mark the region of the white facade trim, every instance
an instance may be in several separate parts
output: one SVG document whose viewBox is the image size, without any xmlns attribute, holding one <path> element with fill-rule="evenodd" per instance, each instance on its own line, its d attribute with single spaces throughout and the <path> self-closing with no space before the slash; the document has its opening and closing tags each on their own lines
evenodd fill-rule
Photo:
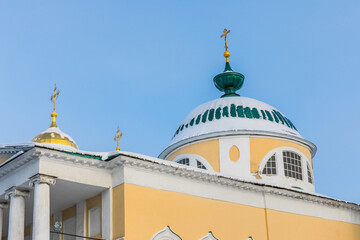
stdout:
<svg viewBox="0 0 360 240">
<path fill-rule="evenodd" d="M 178 161 L 184 158 L 188 158 L 190 162 L 190 167 L 194 167 L 197 168 L 197 164 L 196 161 L 198 161 L 202 163 L 207 169 L 206 170 L 213 172 L 214 172 L 213 168 L 212 167 L 207 161 L 207 160 L 200 156 L 195 154 L 183 154 L 179 155 L 172 160 L 172 162 L 178 163 Z M 205 170 L 204 168 L 203 170 Z"/>
<path fill-rule="evenodd" d="M 249 178 L 251 177 L 250 170 L 250 141 L 249 136 L 235 136 L 231 137 L 227 137 L 219 138 L 219 145 L 220 173 L 221 173 L 227 176 L 234 177 L 238 177 Z M 230 159 L 230 150 L 234 145 L 239 151 L 239 159 L 235 162 Z"/>
<path fill-rule="evenodd" d="M 200 239 L 201 240 L 217 240 L 219 239 L 215 238 L 211 231 L 209 233 Z"/>
<path fill-rule="evenodd" d="M 112 207 L 113 203 L 112 188 L 109 188 L 102 192 L 102 202 L 101 200 L 102 206 L 101 205 L 102 212 L 101 210 L 102 216 L 102 225 L 101 223 L 102 229 L 102 238 L 105 239 L 113 239 L 112 233 L 113 231 L 112 226 L 113 228 L 112 219 Z"/>
<path fill-rule="evenodd" d="M 169 226 L 166 226 L 165 228 L 154 234 L 151 240 L 181 240 L 181 238 L 170 229 Z"/>
<path fill-rule="evenodd" d="M 37 184 L 42 184 L 44 183 L 50 185 L 54 185 L 56 182 L 56 177 L 44 175 L 42 174 L 36 174 L 36 175 L 30 178 L 29 186 L 32 187 L 33 187 Z"/>
<path fill-rule="evenodd" d="M 209 173 L 201 172 L 196 169 L 191 169 L 180 166 L 176 168 L 169 166 L 160 166 L 155 163 L 144 162 L 132 159 L 126 159 L 121 158 L 124 165 L 124 172 L 122 177 L 117 178 L 120 182 L 113 182 L 114 186 L 125 183 L 163 190 L 175 192 L 212 199 L 240 204 L 254 207 L 265 208 L 264 203 L 264 198 L 268 200 L 269 196 L 278 199 L 284 199 L 283 205 L 274 204 L 267 202 L 267 208 L 278 211 L 286 212 L 308 216 L 318 217 L 331 220 L 360 224 L 360 205 L 346 202 L 313 193 L 308 193 L 298 190 L 292 190 L 263 184 L 246 182 L 236 179 L 226 178 L 217 173 Z M 323 206 L 323 211 L 316 210 L 319 206 Z M 305 204 L 303 207 L 298 204 Z"/>
<path fill-rule="evenodd" d="M 29 177 L 38 173 L 55 176 L 59 178 L 79 183 L 109 188 L 124 183 L 132 184 L 157 189 L 170 191 L 222 201 L 237 203 L 255 207 L 264 208 L 264 198 L 286 199 L 282 205 L 269 201 L 267 208 L 275 210 L 334 220 L 360 224 L 360 205 L 330 198 L 323 195 L 282 187 L 267 185 L 253 178 L 249 179 L 233 178 L 221 173 L 206 171 L 199 169 L 186 167 L 172 162 L 132 153 L 122 153 L 110 161 L 105 161 L 67 154 L 53 150 L 33 148 L 6 165 L 0 168 L 0 171 L 7 171 L 10 166 L 12 169 L 1 180 L 0 195 L 4 192 L 9 184 L 14 184 L 18 186 L 27 182 Z M 324 210 L 320 212 L 316 210 L 320 205 Z M 82 179 L 81 174 L 88 177 Z M 302 209 L 301 204 L 305 204 Z"/>
<path fill-rule="evenodd" d="M 309 159 L 301 152 L 295 148 L 289 147 L 281 147 L 270 150 L 261 161 L 259 165 L 258 172 L 262 172 L 268 160 L 275 154 L 276 161 L 277 175 L 272 175 L 260 174 L 262 182 L 269 184 L 276 185 L 280 184 L 290 188 L 294 187 L 298 187 L 308 192 L 315 192 L 314 179 L 312 184 L 308 182 L 307 164 L 311 165 Z M 303 179 L 301 180 L 292 178 L 285 176 L 284 172 L 283 151 L 290 151 L 295 153 L 301 156 L 302 174 Z"/>
<path fill-rule="evenodd" d="M 86 201 L 84 200 L 76 204 L 76 235 L 81 236 L 85 236 L 86 230 Z M 77 237 L 76 236 L 76 240 L 83 240 L 83 238 Z"/>
</svg>

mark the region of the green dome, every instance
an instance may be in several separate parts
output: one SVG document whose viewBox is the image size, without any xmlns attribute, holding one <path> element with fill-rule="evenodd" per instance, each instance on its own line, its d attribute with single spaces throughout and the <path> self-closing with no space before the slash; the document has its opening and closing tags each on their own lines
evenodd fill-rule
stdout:
<svg viewBox="0 0 360 240">
<path fill-rule="evenodd" d="M 213 80 L 216 87 L 216 88 L 225 93 L 222 97 L 239 96 L 239 95 L 235 92 L 241 88 L 244 82 L 244 78 L 246 77 L 240 73 L 234 72 L 231 68 L 229 62 L 226 62 L 226 64 L 224 72 L 215 76 Z"/>
</svg>

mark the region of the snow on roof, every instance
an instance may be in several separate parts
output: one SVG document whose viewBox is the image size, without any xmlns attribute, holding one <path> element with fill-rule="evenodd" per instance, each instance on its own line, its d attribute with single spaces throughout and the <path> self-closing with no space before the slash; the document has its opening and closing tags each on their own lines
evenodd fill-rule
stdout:
<svg viewBox="0 0 360 240">
<path fill-rule="evenodd" d="M 186 116 L 175 133 L 170 145 L 172 145 L 182 140 L 202 135 L 216 132 L 235 131 L 239 132 L 243 130 L 248 131 L 253 131 L 270 132 L 289 135 L 290 136 L 302 138 L 295 127 L 292 122 L 276 109 L 265 103 L 251 98 L 236 96 L 238 97 L 229 97 L 217 99 L 211 101 L 203 104 L 194 109 L 191 113 Z"/>
<path fill-rule="evenodd" d="M 88 156 L 92 156 L 97 157 L 102 160 L 105 160 L 109 158 L 111 156 L 116 155 L 119 153 L 117 151 L 111 152 L 93 152 L 81 150 L 76 149 L 72 147 L 64 145 L 52 143 L 35 143 L 35 146 L 40 147 L 46 148 L 48 149 L 61 151 L 69 153 L 83 155 Z"/>
<path fill-rule="evenodd" d="M 67 138 L 71 141 L 75 143 L 74 139 L 70 136 L 67 134 L 63 132 L 57 127 L 51 127 L 46 130 L 40 133 L 39 135 L 45 133 L 58 133 L 61 137 L 62 138 Z M 52 137 L 54 137 L 53 135 Z"/>
<path fill-rule="evenodd" d="M 37 143 L 16 143 L 14 144 L 4 144 L 0 145 L 0 152 L 2 148 L 3 149 L 15 148 L 20 149 L 22 148 L 27 149 L 34 147 L 40 147 L 57 151 L 61 151 L 66 153 L 83 155 L 84 156 L 95 156 L 101 158 L 101 160 L 109 160 L 113 157 L 124 156 L 137 159 L 141 161 L 145 161 L 177 168 L 200 173 L 206 174 L 210 176 L 218 177 L 241 182 L 282 189 L 288 190 L 296 192 L 303 193 L 317 197 L 325 198 L 331 200 L 355 205 L 360 206 L 359 204 L 333 198 L 322 194 L 304 191 L 305 190 L 291 188 L 287 186 L 279 184 L 275 185 L 264 183 L 259 180 L 255 178 L 246 178 L 230 177 L 225 174 L 217 172 L 213 172 L 206 170 L 184 165 L 166 160 L 141 154 L 130 152 L 123 151 L 101 152 L 94 152 L 78 150 L 62 145 L 57 144 Z"/>
<path fill-rule="evenodd" d="M 27 149 L 35 147 L 39 147 L 48 149 L 52 150 L 61 151 L 66 153 L 75 154 L 86 156 L 92 156 L 96 157 L 101 160 L 107 160 L 108 158 L 118 154 L 120 153 L 116 151 L 108 152 L 95 152 L 80 150 L 74 148 L 69 146 L 53 143 L 43 143 L 31 142 L 29 143 L 22 143 L 4 144 L 0 145 L 0 151 L 3 149 L 15 148 L 20 150 L 25 149 Z"/>
<path fill-rule="evenodd" d="M 145 155 L 131 152 L 119 151 L 119 156 L 123 155 L 124 156 L 130 157 L 145 161 L 168 166 L 175 167 L 179 169 L 185 169 L 189 171 L 199 172 L 209 175 L 217 177 L 225 178 L 231 180 L 263 186 L 293 191 L 294 192 L 302 193 L 313 196 L 327 199 L 354 205 L 360 206 L 360 204 L 355 203 L 342 200 L 334 198 L 321 194 L 313 192 L 309 192 L 301 189 L 293 188 L 285 185 L 279 184 L 275 184 L 277 185 L 262 182 L 261 180 L 254 177 L 248 178 L 233 177 L 222 173 L 217 172 L 213 172 L 206 170 L 193 167 L 166 160 Z"/>
</svg>

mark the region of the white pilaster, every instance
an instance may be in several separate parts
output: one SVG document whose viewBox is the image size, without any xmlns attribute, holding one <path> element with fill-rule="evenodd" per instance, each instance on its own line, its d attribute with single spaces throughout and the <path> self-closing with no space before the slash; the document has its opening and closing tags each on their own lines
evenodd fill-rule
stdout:
<svg viewBox="0 0 360 240">
<path fill-rule="evenodd" d="M 29 192 L 27 191 L 22 191 L 13 187 L 6 191 L 5 199 L 10 200 L 9 222 L 8 235 L 8 240 L 23 240 L 24 238 L 25 208 L 25 197 L 29 197 Z"/>
<path fill-rule="evenodd" d="M 0 239 L 2 239 L 2 235 L 3 221 L 3 213 L 4 209 L 8 207 L 8 204 L 4 202 L 0 202 Z"/>
<path fill-rule="evenodd" d="M 76 206 L 76 235 L 81 236 L 85 236 L 86 234 L 86 201 L 80 201 Z M 77 237 L 76 240 L 83 240 L 83 238 Z"/>
<path fill-rule="evenodd" d="M 30 186 L 34 186 L 34 196 L 33 219 L 32 240 L 50 240 L 50 185 L 54 185 L 56 181 L 54 177 L 38 174 L 30 178 Z"/>
<path fill-rule="evenodd" d="M 110 188 L 102 192 L 102 218 L 102 239 L 112 239 L 112 188 Z"/>
</svg>

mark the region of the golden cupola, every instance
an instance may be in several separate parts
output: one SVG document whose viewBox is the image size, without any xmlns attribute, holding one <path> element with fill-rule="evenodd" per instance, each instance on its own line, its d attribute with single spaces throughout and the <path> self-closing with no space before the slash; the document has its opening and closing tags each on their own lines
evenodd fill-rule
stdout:
<svg viewBox="0 0 360 240">
<path fill-rule="evenodd" d="M 56 88 L 55 84 L 54 92 L 50 99 L 53 103 L 54 104 L 53 111 L 51 114 L 52 120 L 50 127 L 36 136 L 32 139 L 32 142 L 50 144 L 57 144 L 65 146 L 76 149 L 78 149 L 78 147 L 75 141 L 68 135 L 62 132 L 58 127 L 56 123 L 57 114 L 55 110 L 56 102 L 57 96 L 58 98 L 60 91 Z"/>
</svg>

